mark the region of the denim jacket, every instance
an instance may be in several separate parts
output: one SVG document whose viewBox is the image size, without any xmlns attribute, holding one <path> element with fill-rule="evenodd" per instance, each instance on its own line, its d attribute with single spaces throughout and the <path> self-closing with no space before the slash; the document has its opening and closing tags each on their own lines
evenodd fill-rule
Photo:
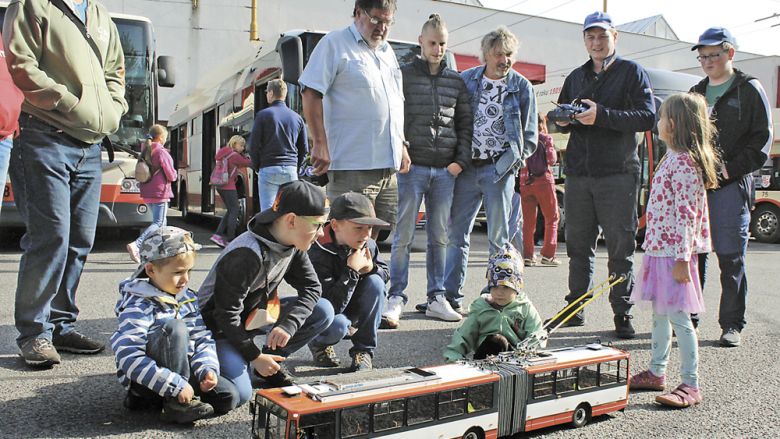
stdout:
<svg viewBox="0 0 780 439">
<path fill-rule="evenodd" d="M 496 160 L 497 181 L 510 172 L 514 173 L 523 166 L 526 159 L 536 150 L 538 137 L 537 112 L 535 94 L 530 82 L 511 68 L 507 78 L 507 96 L 503 103 L 503 116 L 510 148 Z M 482 78 L 486 67 L 482 65 L 464 71 L 461 75 L 471 96 L 471 109 L 474 116 L 478 110 L 481 91 Z"/>
</svg>

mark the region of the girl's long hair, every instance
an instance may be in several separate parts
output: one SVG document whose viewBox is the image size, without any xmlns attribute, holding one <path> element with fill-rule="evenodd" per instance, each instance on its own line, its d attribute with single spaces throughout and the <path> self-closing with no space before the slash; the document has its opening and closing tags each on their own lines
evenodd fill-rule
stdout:
<svg viewBox="0 0 780 439">
<path fill-rule="evenodd" d="M 660 117 L 668 119 L 672 122 L 669 147 L 679 151 L 684 151 L 688 153 L 700 169 L 705 188 L 712 189 L 718 187 L 717 170 L 719 166 L 719 157 L 713 146 L 713 140 L 717 130 L 707 114 L 707 106 L 705 98 L 699 94 L 685 93 L 679 93 L 668 97 L 660 107 Z"/>
</svg>

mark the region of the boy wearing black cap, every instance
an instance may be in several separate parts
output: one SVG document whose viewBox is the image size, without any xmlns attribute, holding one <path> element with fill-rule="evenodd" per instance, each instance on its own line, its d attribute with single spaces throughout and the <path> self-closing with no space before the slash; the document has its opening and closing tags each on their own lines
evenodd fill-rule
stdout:
<svg viewBox="0 0 780 439">
<path fill-rule="evenodd" d="M 237 237 L 224 249 L 207 276 L 198 294 L 198 298 L 206 325 L 214 334 L 222 373 L 237 385 L 241 405 L 249 400 L 252 394 L 251 373 L 264 377 L 266 387 L 278 387 L 292 385 L 292 378 L 280 363 L 287 357 L 308 343 L 332 323 L 333 309 L 329 302 L 321 299 L 321 288 L 307 253 L 312 243 L 322 234 L 327 212 L 325 193 L 321 188 L 304 181 L 295 181 L 281 185 L 272 206 L 258 214 L 250 220 L 247 231 Z M 297 291 L 297 296 L 277 298 L 276 289 L 283 279 Z M 265 346 L 258 346 L 253 338 L 268 330 Z"/>
<path fill-rule="evenodd" d="M 708 191 L 708 200 L 713 248 L 718 258 L 722 291 L 719 315 L 719 323 L 722 329 L 720 344 L 725 347 L 735 347 L 741 344 L 741 332 L 746 324 L 745 316 L 747 291 L 745 260 L 753 195 L 753 182 L 752 173 L 762 167 L 767 159 L 773 142 L 771 109 L 765 91 L 757 79 L 733 67 L 733 60 L 736 53 L 736 40 L 728 29 L 720 27 L 706 29 L 692 49 L 698 51 L 697 59 L 707 77 L 690 90 L 705 96 L 714 123 L 718 133 L 715 146 L 721 160 L 721 167 L 719 171 L 719 188 Z M 699 262 L 700 280 L 704 284 L 707 254 L 701 254 Z M 694 325 L 699 321 L 695 315 Z"/>
<path fill-rule="evenodd" d="M 347 192 L 334 199 L 330 211 L 330 223 L 325 227 L 324 234 L 309 250 L 309 255 L 322 286 L 323 295 L 333 306 L 335 316 L 332 324 L 309 344 L 315 363 L 324 367 L 337 367 L 341 363 L 333 348 L 348 332 L 351 325 L 356 331 L 351 337 L 353 346 L 349 353 L 352 359 L 351 371 L 371 370 L 373 352 L 377 345 L 377 332 L 381 318 L 389 272 L 386 263 L 380 259 L 377 244 L 371 237 L 373 226 L 389 227 L 389 223 L 377 218 L 372 203 L 366 196 L 353 192 Z"/>
</svg>

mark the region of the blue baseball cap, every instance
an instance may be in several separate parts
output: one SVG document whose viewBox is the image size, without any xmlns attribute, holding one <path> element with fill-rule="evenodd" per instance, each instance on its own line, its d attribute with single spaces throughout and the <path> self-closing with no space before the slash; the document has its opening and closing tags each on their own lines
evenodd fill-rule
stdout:
<svg viewBox="0 0 780 439">
<path fill-rule="evenodd" d="M 586 17 L 584 23 L 584 31 L 594 27 L 598 27 L 607 30 L 614 28 L 611 17 L 605 12 L 594 12 Z"/>
<path fill-rule="evenodd" d="M 690 50 L 695 50 L 703 46 L 713 46 L 720 45 L 725 42 L 727 42 L 736 47 L 736 40 L 729 30 L 723 27 L 711 27 L 699 36 L 698 43 Z"/>
</svg>

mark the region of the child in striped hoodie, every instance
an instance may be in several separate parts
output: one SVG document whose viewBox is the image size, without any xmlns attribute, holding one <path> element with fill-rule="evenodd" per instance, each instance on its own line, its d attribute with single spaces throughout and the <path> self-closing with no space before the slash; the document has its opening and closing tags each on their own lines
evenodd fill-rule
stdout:
<svg viewBox="0 0 780 439">
<path fill-rule="evenodd" d="M 231 381 L 219 376 L 220 369 L 212 334 L 204 325 L 194 292 L 187 287 L 189 272 L 194 265 L 195 251 L 201 247 L 194 243 L 190 232 L 171 226 L 153 227 L 140 247 L 141 265 L 131 277 L 120 284 L 120 297 L 115 309 L 118 319 L 118 328 L 110 340 L 115 356 L 119 381 L 128 391 L 124 405 L 131 410 L 151 408 L 162 409 L 161 419 L 168 422 L 187 423 L 213 415 L 226 413 L 238 405 L 238 392 Z"/>
</svg>

